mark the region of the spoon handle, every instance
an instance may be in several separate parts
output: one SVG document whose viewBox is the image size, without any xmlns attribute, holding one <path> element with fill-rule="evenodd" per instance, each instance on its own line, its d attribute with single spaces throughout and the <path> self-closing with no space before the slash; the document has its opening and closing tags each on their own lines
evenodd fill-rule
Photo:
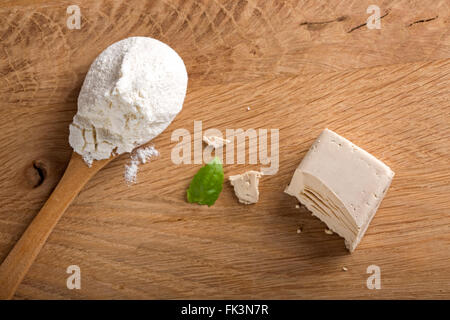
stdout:
<svg viewBox="0 0 450 320">
<path fill-rule="evenodd" d="M 74 152 L 62 178 L 49 198 L 0 266 L 0 299 L 11 299 L 20 283 L 23 279 L 35 259 L 55 226 L 67 208 L 91 177 L 110 161 L 110 159 L 98 161 L 94 161 L 93 165 L 89 168 L 78 154 Z"/>
</svg>

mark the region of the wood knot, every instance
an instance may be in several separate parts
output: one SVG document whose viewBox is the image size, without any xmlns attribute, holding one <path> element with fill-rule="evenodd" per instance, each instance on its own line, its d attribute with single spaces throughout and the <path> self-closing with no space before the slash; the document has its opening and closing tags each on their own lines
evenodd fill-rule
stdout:
<svg viewBox="0 0 450 320">
<path fill-rule="evenodd" d="M 48 166 L 41 160 L 34 160 L 29 167 L 27 167 L 25 174 L 27 182 L 32 188 L 36 188 L 42 185 L 48 174 Z"/>
</svg>

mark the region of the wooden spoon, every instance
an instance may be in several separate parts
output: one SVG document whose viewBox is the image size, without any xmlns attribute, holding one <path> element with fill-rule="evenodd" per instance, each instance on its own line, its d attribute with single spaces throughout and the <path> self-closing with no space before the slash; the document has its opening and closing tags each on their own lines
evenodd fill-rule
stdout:
<svg viewBox="0 0 450 320">
<path fill-rule="evenodd" d="M 49 198 L 4 261 L 0 267 L 0 299 L 11 299 L 15 292 L 46 241 L 51 232 L 65 211 L 87 182 L 102 168 L 111 161 L 114 157 L 104 160 L 94 161 L 91 167 L 87 166 L 80 155 L 74 152 L 62 178 Z"/>
</svg>

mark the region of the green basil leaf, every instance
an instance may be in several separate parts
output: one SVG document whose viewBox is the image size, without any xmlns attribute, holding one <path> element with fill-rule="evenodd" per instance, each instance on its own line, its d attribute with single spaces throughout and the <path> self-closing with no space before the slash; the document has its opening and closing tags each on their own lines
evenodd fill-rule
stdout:
<svg viewBox="0 0 450 320">
<path fill-rule="evenodd" d="M 193 178 L 187 191 L 187 198 L 188 202 L 193 203 L 197 203 L 202 205 L 206 205 L 210 206 L 214 204 L 222 190 L 224 178 L 223 168 L 221 162 L 216 156 L 213 160 L 201 168 L 199 170 Z"/>
</svg>

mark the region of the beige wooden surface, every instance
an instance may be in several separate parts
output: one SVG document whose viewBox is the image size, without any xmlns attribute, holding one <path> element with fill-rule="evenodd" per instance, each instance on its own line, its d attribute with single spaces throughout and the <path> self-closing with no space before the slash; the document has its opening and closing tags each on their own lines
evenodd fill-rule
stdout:
<svg viewBox="0 0 450 320">
<path fill-rule="evenodd" d="M 123 178 L 126 155 L 114 160 L 90 182 L 61 219 L 15 295 L 17 299 L 104 298 L 450 298 L 450 182 L 450 91 L 450 6 L 449 1 L 213 1 L 26 1 L 0 3 L 0 130 L 0 258 L 1 262 L 37 213 L 61 177 L 71 153 L 67 128 L 76 110 L 76 98 L 90 63 L 107 45 L 131 35 L 153 36 L 171 45 L 184 58 L 190 76 L 189 89 L 183 111 L 163 134 L 153 141 L 162 156 L 140 168 L 138 184 L 128 187 Z M 303 209 L 295 209 L 296 200 L 282 192 L 313 140 L 326 126 L 382 159 L 396 172 L 396 177 L 366 235 L 354 254 L 348 254 L 340 237 L 323 233 L 324 225 Z M 204 128 L 280 128 L 280 169 L 276 175 L 262 178 L 260 203 L 252 206 L 239 206 L 228 183 L 213 208 L 186 204 L 184 191 L 199 165 L 173 165 L 169 155 L 176 143 L 170 140 L 173 129 L 185 128 L 193 132 L 193 120 L 202 120 Z M 359 27 L 367 18 L 366 7 L 378 3 L 384 16 L 381 31 Z M 66 28 L 66 6 L 78 3 L 83 17 L 80 31 Z M 66 289 L 66 267 L 79 264 L 82 274 L 82 290 Z M 381 268 L 382 290 L 366 289 L 366 268 L 373 263 Z M 226 176 L 260 166 L 225 165 Z M 304 229 L 300 235 L 295 232 L 300 225 Z"/>
<path fill-rule="evenodd" d="M 88 167 L 79 153 L 73 152 L 63 176 L 43 206 L 4 260 L 0 266 L 0 300 L 13 299 L 18 287 L 22 282 L 24 278 L 45 244 L 52 231 L 73 201 L 91 178 L 116 157 L 112 157 L 100 161 L 96 161 Z"/>
</svg>

